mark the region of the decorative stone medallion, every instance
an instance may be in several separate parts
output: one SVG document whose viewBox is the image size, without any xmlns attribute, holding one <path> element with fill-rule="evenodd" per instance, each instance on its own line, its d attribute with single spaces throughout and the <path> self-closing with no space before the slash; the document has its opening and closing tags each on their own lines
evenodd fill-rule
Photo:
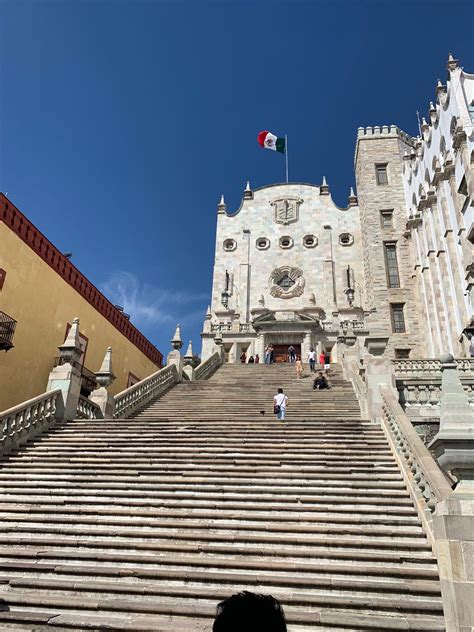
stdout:
<svg viewBox="0 0 474 632">
<path fill-rule="evenodd" d="M 289 299 L 300 296 L 303 293 L 305 285 L 305 280 L 301 269 L 296 267 L 286 266 L 282 266 L 274 270 L 270 276 L 269 280 L 270 292 L 271 295 L 277 298 Z"/>
<path fill-rule="evenodd" d="M 298 221 L 299 215 L 299 207 L 303 202 L 303 200 L 299 198 L 283 198 L 272 201 L 271 204 L 274 208 L 274 222 L 285 225 Z"/>
</svg>

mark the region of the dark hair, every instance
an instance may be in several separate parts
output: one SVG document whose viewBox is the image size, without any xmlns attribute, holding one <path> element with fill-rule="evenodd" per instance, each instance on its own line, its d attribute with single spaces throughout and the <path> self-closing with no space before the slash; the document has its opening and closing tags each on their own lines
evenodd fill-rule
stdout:
<svg viewBox="0 0 474 632">
<path fill-rule="evenodd" d="M 282 388 L 278 388 L 278 393 L 283 393 L 283 389 Z"/>
<path fill-rule="evenodd" d="M 277 600 L 272 596 L 243 591 L 228 598 L 218 604 L 216 616 L 213 626 L 213 632 L 287 632 L 287 628 L 283 609 Z"/>
</svg>

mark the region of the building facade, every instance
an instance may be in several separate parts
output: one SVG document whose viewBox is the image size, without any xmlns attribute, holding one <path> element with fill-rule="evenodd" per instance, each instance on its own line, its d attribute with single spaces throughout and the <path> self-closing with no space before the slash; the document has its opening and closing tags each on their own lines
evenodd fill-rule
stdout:
<svg viewBox="0 0 474 632">
<path fill-rule="evenodd" d="M 366 353 L 402 358 L 433 357 L 446 350 L 459 357 L 467 356 L 473 324 L 473 157 L 474 77 L 463 72 L 450 55 L 448 85 L 437 87 L 438 103 L 430 106 L 430 124 L 423 122 L 421 138 L 413 138 L 395 126 L 358 128 L 355 152 L 356 197 L 351 189 L 346 209 L 335 206 L 325 179 L 320 185 L 294 183 L 273 185 L 252 190 L 248 182 L 239 209 L 229 214 L 223 197 L 218 207 L 212 298 L 202 330 L 202 358 L 207 359 L 221 338 L 229 362 L 237 362 L 242 354 L 263 356 L 266 345 L 273 344 L 278 360 L 284 360 L 290 343 L 305 358 L 310 349 L 329 350 L 337 361 L 337 340 L 344 340 L 357 347 L 361 357 Z"/>
<path fill-rule="evenodd" d="M 112 347 L 114 371 L 116 378 L 109 391 L 115 394 L 156 371 L 162 364 L 162 354 L 130 321 L 123 312 L 111 303 L 25 216 L 7 197 L 0 193 L 0 348 L 8 352 L 0 354 L 0 411 L 43 393 L 46 389 L 49 374 L 58 354 L 57 347 L 63 343 L 74 318 L 79 317 L 81 343 L 83 350 L 80 362 L 85 390 L 94 388 L 94 372 L 99 370 L 108 345 Z"/>
</svg>

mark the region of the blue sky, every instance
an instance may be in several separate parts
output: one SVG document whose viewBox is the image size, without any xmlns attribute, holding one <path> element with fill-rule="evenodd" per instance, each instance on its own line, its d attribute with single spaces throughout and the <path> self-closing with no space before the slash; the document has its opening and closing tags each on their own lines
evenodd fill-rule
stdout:
<svg viewBox="0 0 474 632">
<path fill-rule="evenodd" d="M 200 350 L 199 332 L 210 295 L 217 201 L 223 192 L 230 210 L 238 207 L 247 178 L 255 188 L 284 179 L 284 157 L 259 148 L 255 134 L 264 128 L 289 137 L 290 180 L 317 183 L 326 175 L 336 204 L 346 206 L 349 187 L 354 184 L 353 165 L 354 144 L 358 125 L 396 124 L 412 135 L 417 133 L 416 110 L 425 116 L 438 77 L 446 81 L 445 58 L 451 50 L 468 72 L 473 72 L 473 2 L 355 0 L 263 2 L 229 1 L 41 1 L 3 0 L 0 6 L 1 33 L 0 52 L 0 189 L 63 251 L 72 251 L 74 263 L 112 300 L 125 306 L 135 324 L 166 354 L 176 321 L 182 324 L 183 337 Z"/>
</svg>

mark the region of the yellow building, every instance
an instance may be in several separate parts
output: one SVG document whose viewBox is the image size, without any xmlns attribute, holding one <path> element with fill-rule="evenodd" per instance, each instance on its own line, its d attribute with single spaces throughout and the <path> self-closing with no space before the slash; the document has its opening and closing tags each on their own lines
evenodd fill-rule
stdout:
<svg viewBox="0 0 474 632">
<path fill-rule="evenodd" d="M 115 394 L 162 367 L 162 354 L 124 315 L 16 208 L 6 196 L 0 193 L 0 348 L 9 351 L 0 353 L 0 411 L 45 392 L 49 373 L 58 354 L 57 348 L 64 340 L 74 317 L 80 318 L 80 330 L 83 353 L 80 363 L 85 390 L 91 387 L 92 372 L 98 371 L 108 346 L 113 348 L 113 365 L 116 379 L 110 388 L 111 393 Z"/>
</svg>

